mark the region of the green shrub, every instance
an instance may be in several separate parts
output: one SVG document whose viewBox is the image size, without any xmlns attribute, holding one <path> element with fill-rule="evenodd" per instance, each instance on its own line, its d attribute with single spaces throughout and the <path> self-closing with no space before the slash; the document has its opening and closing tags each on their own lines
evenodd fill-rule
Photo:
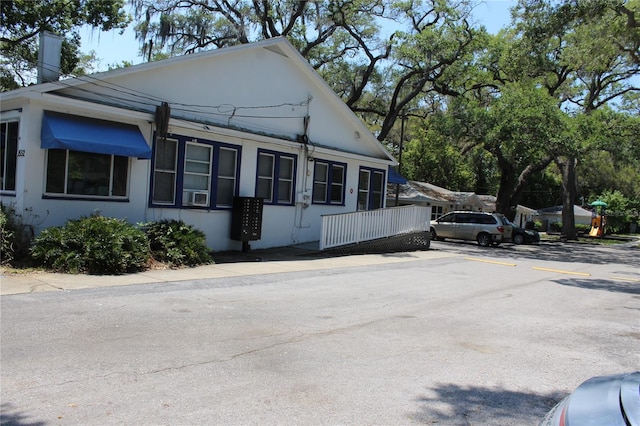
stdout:
<svg viewBox="0 0 640 426">
<path fill-rule="evenodd" d="M 562 222 L 552 222 L 550 225 L 551 230 L 554 232 L 561 232 L 562 230 L 563 225 Z"/>
<path fill-rule="evenodd" d="M 15 266 L 18 263 L 30 263 L 29 248 L 34 235 L 34 225 L 25 222 L 25 216 L 16 212 L 14 207 L 0 204 L 1 217 L 0 222 L 0 262 L 3 264 L 10 264 Z M 31 209 L 25 209 L 26 221 L 30 221 L 39 217 L 37 215 L 33 215 Z"/>
<path fill-rule="evenodd" d="M 623 232 L 623 230 L 628 229 L 632 219 L 631 208 L 634 202 L 626 197 L 620 191 L 616 190 L 613 191 L 607 190 L 600 195 L 599 199 L 607 203 L 607 206 L 605 212 L 606 217 L 605 232 L 608 234 L 615 234 Z"/>
<path fill-rule="evenodd" d="M 212 262 L 210 252 L 206 244 L 205 234 L 201 231 L 196 229 L 192 226 L 186 224 L 182 221 L 174 220 L 163 220 L 161 221 L 148 223 L 142 226 L 150 242 L 151 254 L 155 260 L 174 266 L 193 266 Z"/>
<path fill-rule="evenodd" d="M 525 224 L 525 228 L 527 229 L 539 231 L 542 231 L 542 222 L 538 220 L 539 221 L 527 221 Z"/>
<path fill-rule="evenodd" d="M 590 225 L 582 224 L 576 224 L 575 227 L 577 233 L 580 234 L 587 234 L 589 233 L 591 229 Z"/>
<path fill-rule="evenodd" d="M 9 222 L 7 216 L 4 211 L 4 209 L 0 209 L 0 264 L 6 264 L 10 263 L 13 259 L 14 255 L 13 244 L 12 245 L 14 234 L 13 230 L 9 226 Z"/>
<path fill-rule="evenodd" d="M 98 216 L 92 216 L 68 221 L 65 226 L 45 229 L 34 239 L 31 249 L 31 254 L 34 260 L 46 267 L 60 272 L 100 274 L 118 274 L 137 271 L 145 269 L 150 259 L 149 242 L 143 231 L 127 223 L 123 220 Z"/>
</svg>

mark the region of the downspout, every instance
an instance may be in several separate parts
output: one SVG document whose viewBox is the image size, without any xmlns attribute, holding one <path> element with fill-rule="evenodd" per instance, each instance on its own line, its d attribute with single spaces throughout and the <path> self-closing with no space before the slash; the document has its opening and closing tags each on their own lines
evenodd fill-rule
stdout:
<svg viewBox="0 0 640 426">
<path fill-rule="evenodd" d="M 147 181 L 146 187 L 145 202 L 145 207 L 144 214 L 145 222 L 150 222 L 149 214 L 151 210 L 150 204 L 151 190 L 151 171 L 152 173 L 151 167 L 152 159 L 149 161 L 145 162 L 147 166 L 147 170 L 145 174 Z M 154 139 L 153 141 L 154 129 L 154 125 L 153 121 L 147 121 L 149 128 L 149 139 L 151 142 L 152 149 L 153 149 Z M 153 218 L 155 221 L 155 213 Z"/>
<path fill-rule="evenodd" d="M 403 149 L 404 131 L 405 124 L 406 114 L 401 115 L 401 130 L 399 147 L 398 160 L 398 174 L 401 174 L 402 156 Z M 394 207 L 397 207 L 399 202 L 399 188 L 400 184 L 396 184 L 395 203 Z"/>
<path fill-rule="evenodd" d="M 299 229 L 308 228 L 312 225 L 304 226 L 302 224 L 305 209 L 308 208 L 311 202 L 308 185 L 310 171 L 309 166 L 309 162 L 313 160 L 309 152 L 309 145 L 308 128 L 310 120 L 310 117 L 307 110 L 307 115 L 304 118 L 304 133 L 298 137 L 303 152 L 302 157 L 303 167 L 302 186 L 301 184 L 302 196 L 300 201 L 296 200 L 296 206 L 300 205 L 300 214 L 297 223 L 294 222 L 294 228 Z M 307 109 L 310 107 L 307 104 Z"/>
<path fill-rule="evenodd" d="M 148 121 L 150 128 L 150 138 L 152 150 L 155 142 L 154 135 L 154 130 L 157 137 L 163 137 L 166 141 L 166 137 L 169 131 L 169 124 L 171 117 L 171 109 L 169 103 L 163 101 L 160 106 L 156 106 L 156 108 L 153 121 Z M 151 183 L 152 173 L 151 165 L 153 158 L 145 163 L 147 163 L 147 171 L 146 175 L 148 184 L 146 186 L 145 216 L 145 220 L 148 221 L 148 212 L 150 211 L 151 195 Z M 155 209 L 154 207 L 154 215 L 153 220 L 156 220 Z"/>
</svg>

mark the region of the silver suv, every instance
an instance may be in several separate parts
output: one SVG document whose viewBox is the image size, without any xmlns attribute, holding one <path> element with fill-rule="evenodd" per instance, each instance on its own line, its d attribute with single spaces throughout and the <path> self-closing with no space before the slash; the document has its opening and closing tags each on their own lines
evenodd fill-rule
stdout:
<svg viewBox="0 0 640 426">
<path fill-rule="evenodd" d="M 464 211 L 455 211 L 446 214 L 435 220 L 430 222 L 431 239 L 443 240 L 447 238 L 475 241 L 481 246 L 486 247 L 499 244 L 504 240 L 508 240 L 509 236 L 504 234 L 509 228 L 505 222 L 502 215 L 495 213 Z"/>
</svg>

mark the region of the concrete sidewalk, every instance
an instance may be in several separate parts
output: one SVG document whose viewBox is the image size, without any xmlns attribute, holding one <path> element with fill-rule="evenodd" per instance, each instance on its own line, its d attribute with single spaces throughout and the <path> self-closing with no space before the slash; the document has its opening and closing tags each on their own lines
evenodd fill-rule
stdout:
<svg viewBox="0 0 640 426">
<path fill-rule="evenodd" d="M 53 291 L 64 291 L 91 288 L 181 281 L 292 272 L 373 265 L 387 263 L 394 263 L 455 256 L 455 254 L 440 252 L 432 250 L 376 254 L 363 254 L 340 256 L 329 256 L 320 252 L 315 252 L 301 248 L 291 247 L 245 253 L 230 253 L 214 255 L 216 263 L 197 267 L 177 269 L 157 269 L 125 275 L 79 275 L 43 272 L 10 273 L 0 268 L 0 295 L 6 295 Z"/>
</svg>

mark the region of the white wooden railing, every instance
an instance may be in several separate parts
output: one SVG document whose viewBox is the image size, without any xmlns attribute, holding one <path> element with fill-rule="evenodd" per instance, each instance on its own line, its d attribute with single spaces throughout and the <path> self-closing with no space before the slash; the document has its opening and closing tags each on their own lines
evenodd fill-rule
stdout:
<svg viewBox="0 0 640 426">
<path fill-rule="evenodd" d="M 403 206 L 374 210 L 322 216 L 322 223 L 320 243 L 320 250 L 344 245 L 358 243 L 398 235 L 416 232 L 428 231 L 431 214 L 431 207 L 423 206 Z"/>
</svg>

